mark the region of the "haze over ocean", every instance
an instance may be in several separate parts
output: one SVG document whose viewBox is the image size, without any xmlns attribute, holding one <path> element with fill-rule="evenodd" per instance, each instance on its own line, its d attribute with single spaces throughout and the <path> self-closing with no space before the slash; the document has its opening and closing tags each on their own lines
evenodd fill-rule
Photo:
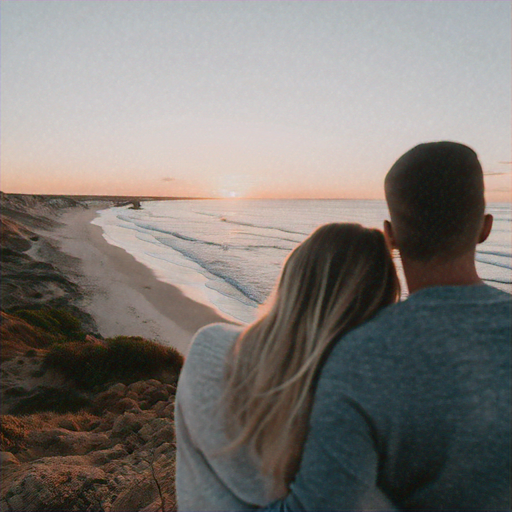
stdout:
<svg viewBox="0 0 512 512">
<path fill-rule="evenodd" d="M 228 317 L 248 323 L 255 318 L 257 308 L 270 294 L 286 257 L 293 248 L 318 226 L 327 222 L 356 222 L 368 227 L 381 228 L 388 214 L 385 202 L 377 200 L 246 200 L 210 200 L 145 202 L 141 210 L 118 207 L 99 211 L 99 216 L 92 222 L 103 228 L 105 239 L 110 243 L 123 248 L 139 261 L 154 271 L 158 279 L 179 286 L 185 294 L 198 301 L 214 307 Z M 477 267 L 480 275 L 487 283 L 512 293 L 512 278 L 511 206 L 505 203 L 491 203 L 486 210 L 494 215 L 494 226 L 490 238 L 483 244 L 478 246 Z M 395 258 L 402 279 L 400 260 Z M 404 295 L 407 289 L 403 283 Z"/>
</svg>

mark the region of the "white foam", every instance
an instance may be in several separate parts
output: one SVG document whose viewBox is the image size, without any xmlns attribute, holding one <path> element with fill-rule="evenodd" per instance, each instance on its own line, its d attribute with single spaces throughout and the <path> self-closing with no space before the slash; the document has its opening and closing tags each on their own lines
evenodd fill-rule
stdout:
<svg viewBox="0 0 512 512">
<path fill-rule="evenodd" d="M 188 298 L 215 309 L 227 319 L 247 323 L 254 320 L 256 308 L 250 307 L 228 297 L 207 286 L 210 281 L 215 278 L 199 265 L 171 248 L 155 241 L 150 235 L 146 235 L 128 226 L 123 227 L 124 222 L 117 219 L 119 208 L 112 208 L 108 210 L 99 210 L 100 215 L 91 222 L 103 228 L 103 238 L 109 243 L 123 249 L 133 256 L 137 261 L 152 270 L 156 278 L 161 281 L 178 287 Z"/>
<path fill-rule="evenodd" d="M 203 201 L 165 201 L 144 203 L 144 210 L 131 210 L 124 207 L 101 210 L 93 223 L 102 227 L 107 242 L 122 248 L 134 256 L 136 260 L 152 270 L 158 280 L 177 286 L 189 298 L 214 308 L 227 319 L 249 323 L 257 316 L 257 304 L 249 297 L 255 297 L 261 300 L 272 287 L 287 253 L 318 225 L 328 222 L 357 222 L 369 227 L 381 228 L 383 220 L 389 217 L 384 201 L 354 201 L 334 200 L 330 201 L 296 200 L 281 201 L 247 200 L 237 202 L 207 200 Z M 510 273 L 511 237 L 510 208 L 490 205 L 489 211 L 495 214 L 495 225 L 490 237 L 477 254 L 477 267 L 483 279 L 511 294 Z M 395 259 L 402 284 L 402 298 L 406 298 L 407 290 L 400 260 Z"/>
</svg>

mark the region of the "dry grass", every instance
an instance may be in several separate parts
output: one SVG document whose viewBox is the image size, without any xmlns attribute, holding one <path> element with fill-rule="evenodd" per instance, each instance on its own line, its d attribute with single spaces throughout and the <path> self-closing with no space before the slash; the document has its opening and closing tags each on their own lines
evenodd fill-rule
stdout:
<svg viewBox="0 0 512 512">
<path fill-rule="evenodd" d="M 102 341 L 83 342 L 54 345 L 46 356 L 43 364 L 44 368 L 55 370 L 72 382 L 77 388 L 87 390 L 95 390 L 112 383 L 121 382 L 125 384 L 166 375 L 166 380 L 176 383 L 183 363 L 183 356 L 176 350 L 145 339 L 140 337 L 118 337 Z"/>
<path fill-rule="evenodd" d="M 76 431 L 89 431 L 97 425 L 99 418 L 96 416 L 86 411 L 78 411 L 80 412 L 62 414 L 51 412 L 38 413 L 25 416 L 4 415 L 0 416 L 0 450 L 16 453 L 24 447 L 24 441 L 29 432 L 34 431 L 42 431 L 60 427 Z"/>
</svg>

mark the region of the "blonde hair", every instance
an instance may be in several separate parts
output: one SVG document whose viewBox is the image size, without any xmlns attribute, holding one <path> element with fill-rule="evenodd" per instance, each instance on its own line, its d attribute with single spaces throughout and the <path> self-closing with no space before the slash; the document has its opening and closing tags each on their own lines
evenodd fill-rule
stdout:
<svg viewBox="0 0 512 512">
<path fill-rule="evenodd" d="M 244 330 L 228 357 L 226 368 L 226 388 L 223 400 L 225 407 L 227 431 L 231 441 L 228 450 L 245 445 L 260 460 L 262 472 L 272 477 L 274 496 L 279 497 L 285 494 L 298 468 L 307 430 L 315 379 L 333 343 L 342 335 L 373 316 L 379 309 L 398 300 L 400 293 L 396 272 L 382 233 L 377 230 L 364 228 L 356 224 L 328 224 L 319 228 L 292 252 L 286 260 L 274 297 L 263 316 Z"/>
</svg>

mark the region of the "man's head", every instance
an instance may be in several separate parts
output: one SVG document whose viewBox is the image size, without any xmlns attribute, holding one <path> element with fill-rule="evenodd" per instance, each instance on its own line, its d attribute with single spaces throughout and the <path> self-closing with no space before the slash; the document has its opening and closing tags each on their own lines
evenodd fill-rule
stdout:
<svg viewBox="0 0 512 512">
<path fill-rule="evenodd" d="M 483 172 L 475 152 L 467 146 L 452 142 L 435 142 L 417 145 L 397 160 L 388 173 L 385 180 L 385 192 L 391 217 L 393 241 L 403 256 L 416 261 L 427 262 L 435 258 L 448 259 L 457 257 L 473 250 L 478 242 L 482 241 L 482 230 L 485 204 L 484 195 Z"/>
</svg>

